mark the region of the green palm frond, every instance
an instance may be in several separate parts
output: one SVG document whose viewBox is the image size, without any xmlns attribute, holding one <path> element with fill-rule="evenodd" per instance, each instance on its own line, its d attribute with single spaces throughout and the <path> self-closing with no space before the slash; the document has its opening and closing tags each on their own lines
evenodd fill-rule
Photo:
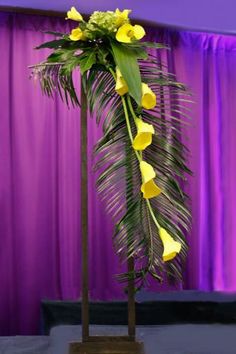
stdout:
<svg viewBox="0 0 236 354">
<path fill-rule="evenodd" d="M 162 260 L 163 247 L 159 237 L 157 228 L 149 213 L 147 205 L 140 192 L 141 178 L 139 164 L 131 145 L 128 134 L 122 103 L 120 97 L 114 93 L 114 80 L 110 72 L 101 72 L 97 75 L 96 70 L 91 70 L 85 80 L 87 94 L 91 112 L 96 115 L 97 122 L 103 124 L 103 137 L 96 143 L 95 152 L 98 157 L 96 168 L 100 173 L 97 182 L 97 189 L 105 203 L 108 212 L 112 215 L 116 226 L 113 238 L 115 250 L 122 261 L 126 261 L 127 257 L 135 257 L 135 270 L 133 274 L 124 274 L 119 277 L 123 281 L 130 277 L 135 277 L 138 286 L 142 284 L 147 274 L 151 274 L 160 280 L 164 271 L 180 279 L 182 264 L 181 260 L 169 261 L 167 267 Z M 142 115 L 143 119 L 154 126 L 156 134 L 153 138 L 152 143 L 143 153 L 143 158 L 152 164 L 157 174 L 157 182 L 163 192 L 159 197 L 153 198 L 150 202 L 159 223 L 162 226 L 182 244 L 181 258 L 186 256 L 187 246 L 185 241 L 184 232 L 189 230 L 190 213 L 187 206 L 188 198 L 181 188 L 181 180 L 186 179 L 185 174 L 190 173 L 185 160 L 187 149 L 181 141 L 180 136 L 183 122 L 189 124 L 187 116 L 188 111 L 183 104 L 191 100 L 185 87 L 174 80 L 174 76 L 160 70 L 159 64 L 155 67 L 154 62 L 142 61 L 141 72 L 143 81 L 149 83 L 159 100 L 156 109 L 152 111 L 143 110 Z M 136 114 L 139 115 L 139 108 L 131 97 L 131 104 Z M 135 122 L 130 118 L 133 135 L 135 135 Z"/>
<path fill-rule="evenodd" d="M 66 102 L 68 106 L 70 102 L 74 106 L 80 105 L 74 85 L 72 72 L 73 68 L 66 71 L 64 67 L 64 63 L 43 62 L 43 63 L 36 65 L 32 66 L 33 70 L 31 76 L 39 80 L 41 87 L 43 93 L 49 97 L 53 97 L 54 93 L 58 92 L 62 100 Z"/>
</svg>

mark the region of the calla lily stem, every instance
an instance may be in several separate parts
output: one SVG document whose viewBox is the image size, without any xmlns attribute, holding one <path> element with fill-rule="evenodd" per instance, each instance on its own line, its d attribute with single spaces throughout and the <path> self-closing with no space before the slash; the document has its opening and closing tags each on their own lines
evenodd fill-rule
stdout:
<svg viewBox="0 0 236 354">
<path fill-rule="evenodd" d="M 131 101 L 130 96 L 127 97 L 128 106 L 132 115 L 134 119 L 134 122 L 136 118 L 139 118 L 134 111 Z"/>
<path fill-rule="evenodd" d="M 122 95 L 121 97 L 122 103 L 123 105 L 126 122 L 128 132 L 131 143 L 133 143 L 133 138 L 129 117 L 126 101 L 124 97 Z M 149 200 L 147 199 L 146 198 L 146 202 L 150 213 L 154 222 L 158 229 L 161 227 L 156 218 L 152 207 Z M 128 104 L 131 114 L 135 122 L 135 118 L 139 118 L 136 115 L 132 106 L 131 100 L 129 96 L 127 94 L 127 100 Z M 139 162 L 143 161 L 142 160 L 142 153 L 140 153 L 135 150 L 134 151 Z M 116 79 L 116 77 L 114 72 L 110 67 L 109 69 L 114 78 L 115 81 Z"/>
<path fill-rule="evenodd" d="M 134 139 L 133 139 L 131 127 L 129 119 L 128 111 L 125 99 L 124 97 L 121 97 L 124 110 L 126 121 L 128 131 L 131 142 L 132 144 Z M 135 149 L 134 151 L 135 153 L 137 158 L 141 163 L 142 159 L 139 154 Z"/>
<path fill-rule="evenodd" d="M 147 199 L 146 198 L 147 205 L 154 222 L 158 228 L 159 229 L 160 229 L 160 225 L 157 220 L 154 213 L 151 205 L 149 200 Z M 138 118 L 134 111 L 131 101 L 130 97 L 128 95 L 127 102 L 128 100 L 128 105 L 131 113 L 134 119 L 134 122 L 136 118 Z M 142 159 L 142 152 L 140 152 L 140 155 Z"/>
<path fill-rule="evenodd" d="M 161 227 L 156 218 L 151 205 L 149 200 L 147 199 L 146 198 L 147 205 L 149 210 L 154 222 L 156 225 L 159 230 Z"/>
<path fill-rule="evenodd" d="M 133 139 L 134 141 L 132 134 L 131 126 L 130 124 L 128 111 L 125 99 L 122 95 L 121 98 L 124 110 L 126 122 L 127 128 L 131 143 L 133 143 Z M 115 81 L 116 81 L 116 77 L 115 73 L 112 68 L 109 68 L 110 71 Z M 141 159 L 142 160 L 137 151 L 135 151 L 136 156 L 140 163 Z"/>
</svg>

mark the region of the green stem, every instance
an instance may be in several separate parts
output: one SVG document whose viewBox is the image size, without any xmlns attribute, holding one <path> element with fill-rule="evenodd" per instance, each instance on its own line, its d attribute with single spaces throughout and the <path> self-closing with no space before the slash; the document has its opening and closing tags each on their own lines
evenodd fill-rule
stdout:
<svg viewBox="0 0 236 354">
<path fill-rule="evenodd" d="M 131 143 L 133 143 L 133 137 L 130 123 L 128 111 L 125 98 L 122 95 L 121 97 L 122 103 L 123 105 L 126 122 L 128 132 Z M 149 200 L 147 199 L 146 198 L 146 202 L 149 210 L 154 222 L 158 229 L 160 229 L 160 225 L 157 220 Z M 137 117 L 133 109 L 131 101 L 129 95 L 127 98 L 129 108 L 133 118 L 137 118 Z M 139 162 L 143 161 L 142 160 L 142 153 L 140 153 L 135 150 L 134 151 Z M 113 76 L 115 81 L 116 81 L 116 76 L 113 70 L 114 69 L 109 68 L 110 71 Z"/>
<path fill-rule="evenodd" d="M 122 95 L 121 98 L 124 110 L 126 122 L 128 132 L 131 143 L 133 144 L 133 137 L 130 123 L 129 118 L 128 110 L 127 107 L 125 99 Z M 116 76 L 114 70 L 111 68 L 109 68 L 110 71 L 115 81 L 116 81 Z M 135 150 L 134 149 L 137 158 L 139 161 L 140 162 L 142 160 L 137 151 Z"/>
<path fill-rule="evenodd" d="M 122 101 L 124 109 L 126 119 L 127 127 L 129 134 L 131 142 L 133 143 L 133 138 L 130 124 L 129 119 L 128 112 L 126 104 L 124 97 L 122 97 Z M 154 212 L 149 200 L 147 199 L 146 198 L 146 202 L 151 215 L 154 222 L 158 229 L 160 229 L 160 225 L 157 220 L 155 216 Z M 134 150 L 139 161 L 140 163 L 142 160 L 142 153 L 139 153 L 135 150 Z M 131 105 L 130 97 L 128 97 L 128 105 L 130 102 L 129 109 Z M 134 116 L 135 114 L 133 110 Z M 132 109 L 131 112 L 132 114 Z"/>
<path fill-rule="evenodd" d="M 130 96 L 128 96 L 127 99 L 129 109 L 136 125 L 137 127 L 136 120 L 137 119 L 139 119 L 135 113 L 131 102 Z M 140 150 L 139 155 L 142 161 L 142 150 L 141 152 Z"/>
<path fill-rule="evenodd" d="M 116 83 L 116 75 L 113 69 L 110 67 L 109 70 L 111 73 Z"/>
<path fill-rule="evenodd" d="M 130 140 L 133 145 L 133 139 L 134 141 L 133 137 L 130 123 L 129 118 L 128 111 L 125 99 L 122 95 L 121 98 L 124 110 L 125 116 L 127 127 L 128 132 L 130 139 Z"/>
<path fill-rule="evenodd" d="M 131 143 L 133 144 L 133 139 L 134 141 L 130 124 L 128 111 L 125 99 L 122 95 L 121 98 L 124 110 L 126 122 L 128 132 Z M 143 161 L 142 160 L 142 159 L 139 154 L 135 149 L 134 151 L 139 162 Z"/>
<path fill-rule="evenodd" d="M 154 213 L 151 205 L 149 200 L 147 199 L 146 198 L 147 205 L 154 222 L 158 228 L 159 229 L 160 229 L 160 225 L 157 220 Z M 133 118 L 135 122 L 135 119 L 139 118 L 135 113 L 132 105 L 130 97 L 128 96 L 127 100 L 128 102 L 128 106 L 131 113 L 133 117 Z M 142 152 L 140 152 L 140 156 L 142 159 Z"/>
<path fill-rule="evenodd" d="M 159 230 L 161 227 L 156 218 L 151 205 L 149 200 L 147 199 L 146 198 L 147 205 L 149 210 L 154 222 L 156 225 Z"/>
<path fill-rule="evenodd" d="M 129 95 L 127 99 L 128 103 L 128 106 L 132 115 L 134 119 L 135 122 L 135 119 L 139 118 L 134 111 L 131 101 L 130 97 Z"/>
</svg>

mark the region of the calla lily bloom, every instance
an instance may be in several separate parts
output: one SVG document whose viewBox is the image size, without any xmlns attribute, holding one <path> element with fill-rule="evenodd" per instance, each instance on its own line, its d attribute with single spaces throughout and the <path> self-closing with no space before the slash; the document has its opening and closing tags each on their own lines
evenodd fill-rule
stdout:
<svg viewBox="0 0 236 354">
<path fill-rule="evenodd" d="M 119 28 L 116 34 L 116 37 L 117 41 L 124 43 L 131 43 L 133 39 L 134 40 L 138 40 L 143 38 L 145 34 L 145 31 L 143 27 L 139 25 L 136 25 L 132 26 L 131 24 L 127 23 L 125 24 L 124 24 L 120 27 Z"/>
<path fill-rule="evenodd" d="M 69 38 L 73 41 L 84 40 L 85 38 L 83 31 L 78 27 L 78 28 L 72 30 L 70 35 Z"/>
<path fill-rule="evenodd" d="M 67 16 L 66 19 L 70 19 L 76 21 L 83 21 L 83 18 L 81 14 L 77 11 L 75 7 L 71 7 L 71 10 L 67 12 Z"/>
<path fill-rule="evenodd" d="M 122 11 L 121 11 L 117 8 L 115 12 L 115 13 L 117 17 L 116 22 L 116 26 L 119 27 L 125 23 L 128 22 L 129 18 L 128 20 L 129 13 L 130 15 L 131 10 L 126 9 Z"/>
<path fill-rule="evenodd" d="M 172 236 L 163 228 L 160 228 L 159 230 L 159 234 L 162 241 L 164 247 L 164 251 L 162 257 L 165 262 L 173 259 L 179 252 L 180 254 L 181 247 L 181 243 L 174 240 Z"/>
<path fill-rule="evenodd" d="M 148 109 L 153 109 L 156 105 L 156 96 L 152 90 L 149 87 L 146 83 L 142 83 L 142 96 L 141 103 L 143 108 Z"/>
<path fill-rule="evenodd" d="M 143 120 L 138 118 L 136 118 L 135 121 L 137 129 L 137 134 L 133 142 L 133 148 L 140 151 L 143 150 L 152 143 L 152 134 L 154 134 L 155 133 L 153 125 L 143 122 Z"/>
<path fill-rule="evenodd" d="M 142 176 L 143 184 L 142 182 L 141 190 L 145 199 L 149 199 L 157 196 L 162 192 L 160 188 L 156 185 L 153 179 L 155 178 L 156 174 L 152 166 L 146 162 L 145 161 L 141 161 L 140 164 L 140 168 Z"/>
<path fill-rule="evenodd" d="M 124 79 L 123 78 L 119 68 L 117 66 L 116 69 L 116 84 L 115 89 L 118 94 L 122 96 L 128 92 L 128 87 Z"/>
</svg>

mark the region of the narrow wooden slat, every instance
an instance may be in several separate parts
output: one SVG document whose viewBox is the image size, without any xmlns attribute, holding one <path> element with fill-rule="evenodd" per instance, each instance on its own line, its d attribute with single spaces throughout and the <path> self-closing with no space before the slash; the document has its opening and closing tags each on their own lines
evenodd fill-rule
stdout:
<svg viewBox="0 0 236 354">
<path fill-rule="evenodd" d="M 81 148 L 81 210 L 81 220 L 82 242 L 82 340 L 87 341 L 89 337 L 89 300 L 88 289 L 89 285 L 88 262 L 88 205 L 87 190 L 88 184 L 87 161 L 87 99 L 82 86 L 82 79 L 81 82 L 81 118 L 80 116 L 81 124 L 80 123 L 81 130 L 80 134 Z"/>
<path fill-rule="evenodd" d="M 129 337 L 131 336 L 111 336 L 113 335 L 107 336 L 102 336 L 98 335 L 100 336 L 89 336 L 88 338 L 88 342 L 124 342 L 128 341 L 129 342 L 133 340 Z"/>
<path fill-rule="evenodd" d="M 135 341 L 136 329 L 136 323 L 135 304 L 135 289 L 134 280 L 130 279 L 129 279 L 128 284 L 128 334 L 131 339 L 131 340 Z M 128 272 L 133 272 L 134 268 L 134 262 L 133 258 L 129 258 L 128 261 Z"/>
<path fill-rule="evenodd" d="M 144 354 L 144 347 L 143 343 L 135 342 L 108 342 L 104 341 L 106 342 L 101 342 L 75 343 L 70 343 L 69 352 L 69 354 Z"/>
<path fill-rule="evenodd" d="M 130 278 L 129 277 L 128 284 L 128 334 L 131 339 L 131 340 L 135 341 L 135 290 L 134 286 L 135 286 L 134 282 L 135 281 Z M 128 189 L 129 181 L 130 180 L 132 180 L 132 165 L 130 145 L 127 143 L 125 148 L 126 154 L 126 191 L 127 209 L 129 209 L 132 204 L 133 194 L 133 190 L 129 188 Z M 133 274 L 134 270 L 134 261 L 133 257 L 129 258 L 128 259 L 127 266 L 129 274 Z M 129 251 L 130 247 L 132 244 L 132 239 L 134 236 L 132 231 L 129 232 L 128 239 L 130 243 L 129 245 L 128 243 L 127 256 L 128 256 Z"/>
</svg>

